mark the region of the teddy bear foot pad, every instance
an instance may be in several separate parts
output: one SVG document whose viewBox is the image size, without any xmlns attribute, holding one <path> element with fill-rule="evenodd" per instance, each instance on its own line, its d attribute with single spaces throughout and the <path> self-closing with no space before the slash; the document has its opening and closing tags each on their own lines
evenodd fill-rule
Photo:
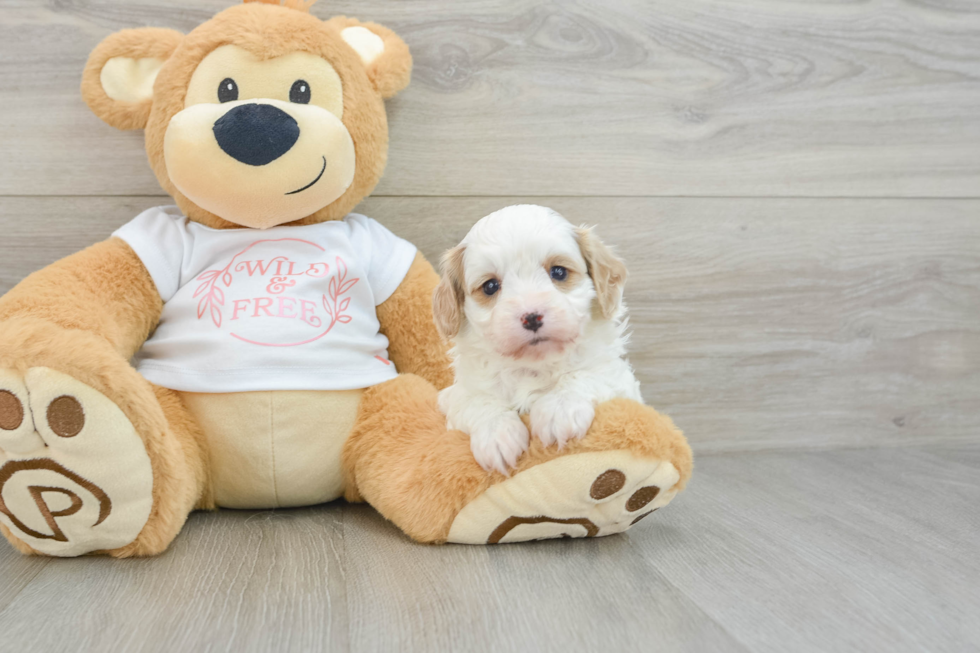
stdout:
<svg viewBox="0 0 980 653">
<path fill-rule="evenodd" d="M 71 377 L 47 368 L 30 368 L 25 375 L 9 370 L 0 370 L 0 520 L 13 535 L 40 553 L 53 556 L 74 556 L 121 547 L 135 540 L 148 520 L 152 504 L 153 475 L 150 460 L 139 436 L 125 414 L 108 397 Z"/>
<path fill-rule="evenodd" d="M 654 511 L 668 504 L 677 493 L 678 471 L 670 462 L 638 457 L 625 449 L 567 455 L 531 468 L 489 488 L 486 492 L 463 508 L 453 523 L 448 538 L 449 542 L 473 544 L 491 544 L 566 537 L 596 537 L 622 532 Z"/>
</svg>

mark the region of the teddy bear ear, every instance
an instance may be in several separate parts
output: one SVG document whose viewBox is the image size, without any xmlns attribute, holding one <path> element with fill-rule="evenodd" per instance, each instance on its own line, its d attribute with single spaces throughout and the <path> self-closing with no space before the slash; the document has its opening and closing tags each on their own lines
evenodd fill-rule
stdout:
<svg viewBox="0 0 980 653">
<path fill-rule="evenodd" d="M 389 29 L 374 23 L 363 23 L 355 19 L 339 16 L 328 21 L 338 28 L 344 41 L 357 52 L 366 69 L 369 78 L 382 97 L 387 99 L 394 96 L 408 85 L 411 76 L 412 58 L 408 47 L 402 39 Z"/>
<path fill-rule="evenodd" d="M 125 30 L 112 34 L 101 42 L 90 55 L 83 74 L 81 90 L 84 101 L 97 116 L 111 126 L 124 130 L 142 129 L 146 126 L 153 103 L 153 89 L 156 76 L 183 39 L 181 32 L 167 29 L 142 28 Z"/>
</svg>

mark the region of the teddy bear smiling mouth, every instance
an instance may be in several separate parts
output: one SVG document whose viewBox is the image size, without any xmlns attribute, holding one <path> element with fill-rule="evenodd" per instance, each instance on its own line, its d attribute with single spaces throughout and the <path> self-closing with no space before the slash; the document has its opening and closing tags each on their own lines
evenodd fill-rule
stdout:
<svg viewBox="0 0 980 653">
<path fill-rule="evenodd" d="M 305 186 L 299 189 L 286 193 L 286 195 L 292 195 L 300 193 L 310 188 L 320 181 L 324 174 L 327 166 L 327 160 L 325 156 L 323 156 L 323 165 L 321 170 L 318 176 L 312 182 Z"/>
<path fill-rule="evenodd" d="M 538 438 L 512 475 L 490 474 L 474 458 L 469 438 L 448 426 L 436 389 L 450 387 L 449 328 L 436 322 L 432 305 L 439 287 L 448 290 L 447 305 L 463 311 L 455 286 L 443 282 L 416 247 L 367 216 L 350 212 L 376 188 L 388 154 L 388 125 L 383 102 L 405 88 L 411 76 L 411 56 L 405 42 L 388 28 L 339 16 L 323 21 L 308 11 L 314 0 L 227 0 L 230 6 L 186 35 L 170 29 L 142 28 L 112 33 L 92 52 L 83 72 L 82 96 L 98 117 L 114 128 L 145 130 L 146 151 L 158 179 L 179 205 L 147 209 L 103 241 L 36 272 L 0 298 L 0 534 L 20 551 L 64 558 L 96 553 L 120 558 L 161 554 L 196 508 L 272 509 L 322 504 L 346 497 L 378 506 L 384 517 L 418 542 L 503 543 L 554 537 L 596 537 L 622 532 L 678 494 L 691 472 L 691 452 L 680 430 L 651 408 L 622 397 L 595 405 L 588 441 L 560 449 Z M 499 355 L 536 363 L 513 366 L 520 376 L 534 377 L 553 354 L 583 335 L 535 322 Z M 613 291 L 597 313 L 607 318 L 626 271 L 601 274 Z M 288 193 L 281 189 L 309 178 L 304 168 L 321 148 L 321 170 L 309 184 Z M 555 446 L 564 424 L 549 424 Z"/>
</svg>

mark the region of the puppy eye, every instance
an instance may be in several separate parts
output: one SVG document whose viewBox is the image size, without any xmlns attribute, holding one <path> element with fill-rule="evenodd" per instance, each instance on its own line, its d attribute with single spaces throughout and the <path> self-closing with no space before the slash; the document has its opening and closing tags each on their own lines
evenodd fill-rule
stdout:
<svg viewBox="0 0 980 653">
<path fill-rule="evenodd" d="M 555 265 L 550 270 L 550 277 L 555 281 L 561 282 L 566 280 L 568 276 L 568 271 L 565 267 Z"/>
<path fill-rule="evenodd" d="M 303 104 L 309 104 L 311 100 L 311 90 L 309 84 L 304 80 L 297 80 L 292 86 L 290 92 L 290 101 L 294 103 Z"/>
<path fill-rule="evenodd" d="M 490 296 L 494 295 L 499 291 L 500 287 L 500 282 L 496 279 L 490 279 L 483 284 L 482 289 L 485 295 Z"/>
<path fill-rule="evenodd" d="M 219 84 L 218 91 L 218 96 L 219 102 L 224 103 L 238 100 L 239 96 L 239 90 L 236 82 L 231 78 L 226 78 Z"/>
</svg>

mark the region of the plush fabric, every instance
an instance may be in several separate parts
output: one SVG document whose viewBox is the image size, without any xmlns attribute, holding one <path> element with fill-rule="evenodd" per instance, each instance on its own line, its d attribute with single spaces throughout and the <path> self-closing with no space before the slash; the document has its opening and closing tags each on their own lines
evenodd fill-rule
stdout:
<svg viewBox="0 0 980 653">
<path fill-rule="evenodd" d="M 468 437 L 461 432 L 447 430 L 444 416 L 438 411 L 436 388 L 419 377 L 404 374 L 398 378 L 367 390 L 362 401 L 357 422 L 344 450 L 348 483 L 345 496 L 350 501 L 366 501 L 413 538 L 421 542 L 438 543 L 446 541 L 455 518 L 465 506 L 495 485 L 520 478 L 523 472 L 565 456 L 624 450 L 626 459 L 644 459 L 652 462 L 667 461 L 678 471 L 672 490 L 681 491 L 690 477 L 693 465 L 690 448 L 671 420 L 652 409 L 628 400 L 613 400 L 597 407 L 595 420 L 587 437 L 570 442 L 563 450 L 545 447 L 535 439 L 510 478 L 483 470 L 472 456 Z M 564 482 L 580 484 L 588 491 L 596 477 L 588 470 L 582 475 L 566 474 Z"/>
<path fill-rule="evenodd" d="M 81 92 L 83 98 L 93 112 L 110 125 L 118 129 L 129 130 L 144 129 L 153 106 L 152 98 L 137 102 L 112 100 L 102 86 L 102 74 L 106 63 L 115 58 L 126 58 L 136 60 L 147 59 L 166 62 L 183 39 L 183 34 L 174 30 L 156 28 L 124 29 L 110 36 L 100 43 L 90 55 L 82 77 Z"/>
<path fill-rule="evenodd" d="M 122 357 L 129 358 L 137 351 L 156 324 L 163 305 L 152 279 L 138 257 L 126 243 L 118 239 L 110 239 L 72 255 L 28 276 L 12 291 L 0 298 L 0 325 L 15 317 L 41 319 L 47 324 L 94 334 L 109 343 Z"/>
<path fill-rule="evenodd" d="M 230 508 L 265 509 L 319 504 L 342 497 L 345 484 L 341 461 L 342 449 L 356 418 L 362 391 L 294 391 L 219 393 L 178 393 L 201 428 L 209 451 L 210 486 L 217 506 Z"/>
<path fill-rule="evenodd" d="M 670 461 L 635 456 L 628 449 L 583 453 L 574 453 L 550 460 L 526 470 L 513 478 L 493 486 L 465 506 L 454 519 L 445 541 L 466 544 L 493 544 L 562 537 L 598 537 L 622 532 L 670 502 L 675 495 L 679 473 Z"/>
<path fill-rule="evenodd" d="M 24 376 L 21 397 L 30 407 L 23 435 L 43 438 L 43 442 L 24 442 L 28 447 L 8 447 L 0 433 L 0 444 L 10 453 L 17 448 L 23 457 L 13 454 L 0 472 L 0 509 L 22 533 L 22 537 L 35 549 L 54 556 L 69 557 L 104 548 L 119 548 L 136 540 L 149 518 L 153 501 L 152 491 L 153 475 L 149 456 L 133 426 L 116 404 L 99 392 L 68 375 L 43 367 L 34 367 Z M 43 458 L 31 455 L 36 451 L 43 451 Z"/>
<path fill-rule="evenodd" d="M 589 537 L 619 532 L 670 500 L 691 476 L 691 452 L 679 429 L 652 409 L 623 399 L 600 405 L 588 436 L 561 449 L 534 442 L 510 477 L 485 472 L 473 459 L 466 434 L 449 430 L 436 405 L 437 390 L 453 381 L 447 353 L 433 320 L 432 301 L 439 278 L 420 254 L 397 289 L 376 310 L 389 345 L 390 361 L 402 375 L 362 391 L 267 392 L 214 395 L 181 393 L 150 384 L 129 363 L 161 319 L 163 300 L 153 278 L 126 242 L 111 238 L 30 275 L 0 300 L 0 484 L 12 482 L 9 506 L 0 486 L 0 531 L 20 552 L 53 555 L 105 554 L 118 557 L 157 555 L 168 547 L 192 510 L 228 505 L 276 506 L 315 503 L 343 494 L 350 501 L 366 500 L 418 542 L 504 542 L 567 535 Z M 249 54 L 235 62 L 270 62 L 255 78 L 277 96 L 250 101 L 308 117 L 330 112 L 336 129 L 347 131 L 355 149 L 351 183 L 331 202 L 305 210 L 287 224 L 306 225 L 342 218 L 374 189 L 386 165 L 388 134 L 383 100 L 403 89 L 410 80 L 411 58 L 406 44 L 387 28 L 342 17 L 322 21 L 309 12 L 312 1 L 247 0 L 214 16 L 188 35 L 161 29 L 124 30 L 108 37 L 93 51 L 83 73 L 82 96 L 98 118 L 119 129 L 145 129 L 146 155 L 160 183 L 190 220 L 214 229 L 242 229 L 250 223 L 219 201 L 210 212 L 180 192 L 167 167 L 187 165 L 180 156 L 167 157 L 165 144 L 172 121 L 189 106 L 205 103 L 216 123 L 236 106 L 233 92 L 209 77 L 190 98 L 187 90 L 200 63 L 219 47 L 232 45 Z M 329 67 L 340 81 L 342 107 L 330 98 L 320 114 L 300 110 L 308 98 L 290 77 L 279 87 L 271 70 L 287 70 L 292 78 L 321 69 L 321 80 L 333 79 Z M 277 159 L 251 141 L 226 146 L 239 154 L 224 174 L 237 176 L 235 165 L 262 167 Z M 197 126 L 199 138 L 215 138 L 207 120 Z M 199 192 L 235 193 L 232 182 Z M 261 228 L 284 223 L 267 214 Z M 113 501 L 124 520 L 110 522 Z M 293 177 L 288 164 L 275 173 Z M 602 264 L 603 251 L 595 251 L 595 265 Z M 276 214 L 278 204 L 271 202 L 265 213 Z M 265 193 L 239 183 L 237 189 Z M 225 156 L 217 147 L 206 156 Z"/>
<path fill-rule="evenodd" d="M 101 71 L 100 78 L 101 85 L 105 95 L 113 101 L 137 104 L 152 102 L 154 80 L 166 59 L 146 57 L 142 58 L 115 57 L 107 61 Z"/>
<path fill-rule="evenodd" d="M 432 266 L 419 252 L 397 293 L 376 308 L 382 331 L 389 339 L 389 357 L 400 373 L 408 373 L 420 376 L 440 389 L 452 384 L 452 375 L 446 346 L 437 332 L 432 316 L 432 298 L 439 279 Z"/>
<path fill-rule="evenodd" d="M 383 51 L 368 63 L 367 74 L 373 85 L 385 99 L 391 98 L 408 86 L 411 78 L 412 60 L 408 47 L 403 40 L 386 27 L 373 23 L 363 23 L 357 19 L 340 16 L 328 21 L 342 32 L 349 28 L 362 28 L 379 36 L 384 45 Z"/>
<path fill-rule="evenodd" d="M 386 60 L 402 71 L 397 83 L 383 87 L 389 91 L 400 83 L 407 84 L 411 63 L 407 48 L 392 43 L 392 54 L 381 56 L 366 72 L 357 54 L 341 39 L 340 30 L 351 22 L 321 21 L 310 14 L 259 3 L 252 3 L 225 10 L 186 36 L 158 75 L 155 99 L 146 130 L 147 154 L 159 181 L 186 214 L 201 223 L 214 228 L 234 228 L 239 226 L 198 207 L 181 194 L 169 179 L 163 152 L 164 138 L 171 118 L 184 108 L 185 91 L 196 68 L 206 55 L 220 45 L 234 43 L 262 59 L 274 58 L 297 50 L 317 54 L 332 63 L 343 82 L 344 110 L 343 121 L 353 140 L 358 165 L 352 184 L 338 200 L 295 223 L 310 224 L 346 216 L 362 198 L 370 194 L 382 175 L 387 159 L 388 131 L 382 96 L 375 89 L 369 75 L 370 70 L 380 71 Z M 398 38 L 386 30 L 389 40 Z"/>
<path fill-rule="evenodd" d="M 437 542 L 445 539 L 454 516 L 470 501 L 491 485 L 493 478 L 478 465 L 470 452 L 468 436 L 458 431 L 447 431 L 445 419 L 437 409 L 435 388 L 417 376 L 403 374 L 398 378 L 367 390 L 362 400 L 357 421 L 344 449 L 344 462 L 348 480 L 345 496 L 350 501 L 366 501 L 414 539 L 424 542 Z"/>
<path fill-rule="evenodd" d="M 200 430 L 171 391 L 153 387 L 128 364 L 128 357 L 121 356 L 102 336 L 77 328 L 65 328 L 35 317 L 18 317 L 0 322 L 0 369 L 15 371 L 25 377 L 31 369 L 46 368 L 65 374 L 99 392 L 118 406 L 142 440 L 153 469 L 153 506 L 145 527 L 133 543 L 108 552 L 117 557 L 155 554 L 163 551 L 180 530 L 189 512 L 196 507 L 207 508 L 213 505 L 208 497 L 206 455 Z"/>
</svg>

